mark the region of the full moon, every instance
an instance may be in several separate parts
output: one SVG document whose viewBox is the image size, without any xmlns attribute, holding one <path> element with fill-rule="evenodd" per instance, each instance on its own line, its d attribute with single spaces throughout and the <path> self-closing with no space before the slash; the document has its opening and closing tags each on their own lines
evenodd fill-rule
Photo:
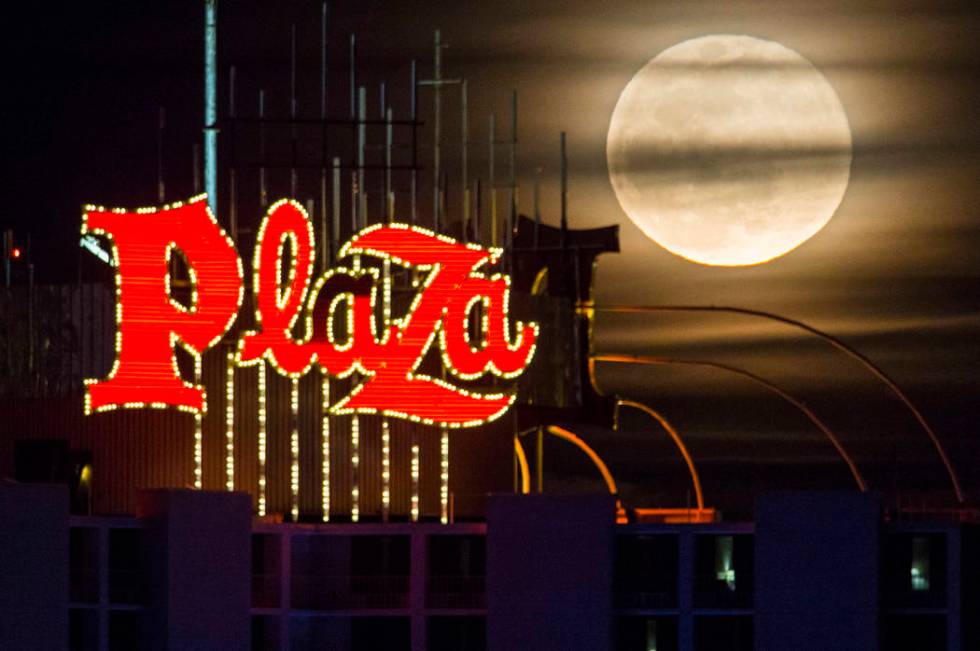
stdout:
<svg viewBox="0 0 980 651">
<path fill-rule="evenodd" d="M 736 266 L 760 264 L 788 253 L 820 231 L 834 215 L 849 182 L 852 140 L 848 121 L 839 98 L 825 77 L 803 56 L 778 43 L 745 36 L 713 35 L 684 41 L 665 50 L 647 63 L 624 88 L 612 115 L 606 145 L 610 181 L 622 209 L 647 236 L 676 255 L 705 265 Z"/>
</svg>

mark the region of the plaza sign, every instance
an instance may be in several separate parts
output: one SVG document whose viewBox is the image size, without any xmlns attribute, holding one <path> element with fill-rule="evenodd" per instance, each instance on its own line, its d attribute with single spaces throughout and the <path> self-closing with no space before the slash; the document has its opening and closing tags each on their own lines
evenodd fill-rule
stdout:
<svg viewBox="0 0 980 651">
<path fill-rule="evenodd" d="M 256 328 L 240 335 L 234 362 L 241 366 L 268 362 L 282 375 L 297 379 L 314 367 L 333 378 L 355 375 L 362 382 L 329 409 L 333 414 L 378 414 L 451 427 L 475 426 L 503 415 L 514 401 L 512 394 L 469 391 L 458 384 L 489 373 L 505 379 L 520 376 L 534 355 L 538 325 L 516 322 L 512 334 L 508 314 L 509 276 L 484 271 L 497 262 L 502 251 L 460 242 L 424 229 L 401 224 L 371 226 L 354 235 L 339 251 L 338 259 L 350 260 L 350 267 L 334 267 L 314 279 L 315 241 L 310 218 L 299 203 L 285 199 L 271 206 L 261 224 L 251 266 Z M 244 299 L 244 267 L 233 242 L 215 220 L 203 196 L 182 204 L 131 211 L 87 206 L 81 234 L 109 238 L 116 277 L 116 362 L 106 379 L 86 379 L 86 414 L 118 408 L 175 408 L 200 414 L 207 409 L 205 388 L 181 379 L 175 351 L 178 344 L 197 357 L 218 343 L 234 323 Z M 375 315 L 380 270 L 362 263 L 373 259 L 383 266 L 399 265 L 420 274 L 421 282 L 406 313 L 379 326 Z M 171 258 L 178 254 L 186 261 L 191 288 L 187 306 L 175 299 L 171 289 Z M 435 378 L 417 371 L 433 344 L 437 344 L 448 379 Z M 470 324 L 478 313 L 480 342 L 471 341 Z"/>
</svg>

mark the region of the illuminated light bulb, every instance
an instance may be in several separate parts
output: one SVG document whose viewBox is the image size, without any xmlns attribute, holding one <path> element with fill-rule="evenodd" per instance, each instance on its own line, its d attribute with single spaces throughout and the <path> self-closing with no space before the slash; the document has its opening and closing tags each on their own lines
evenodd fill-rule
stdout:
<svg viewBox="0 0 980 651">
<path fill-rule="evenodd" d="M 351 495 L 352 499 L 351 516 L 352 522 L 357 522 L 359 518 L 359 469 L 360 421 L 356 414 L 351 421 L 351 444 L 352 484 Z"/>
<path fill-rule="evenodd" d="M 227 356 L 226 399 L 226 489 L 229 491 L 234 491 L 234 372 L 235 368 L 234 363 L 234 354 L 230 351 Z"/>
<path fill-rule="evenodd" d="M 325 375 L 322 379 L 322 402 L 321 409 L 322 417 L 321 421 L 322 431 L 321 453 L 322 465 L 321 506 L 323 522 L 328 522 L 330 517 L 330 424 L 329 415 L 330 393 L 330 380 Z"/>
<path fill-rule="evenodd" d="M 386 418 L 382 420 L 382 471 L 381 475 L 382 481 L 382 514 L 383 520 L 387 520 L 390 509 L 390 455 L 391 451 L 390 442 L 390 428 L 388 420 Z"/>
<path fill-rule="evenodd" d="M 267 413 L 266 409 L 267 391 L 267 377 L 265 361 L 260 361 L 258 365 L 258 446 L 259 474 L 258 514 L 261 518 L 266 515 L 266 476 L 267 432 Z"/>
<path fill-rule="evenodd" d="M 202 466 L 203 458 L 203 429 L 202 416 L 200 411 L 195 411 L 194 416 L 194 485 L 196 489 L 202 489 L 203 485 L 203 470 Z M 195 385 L 200 385 L 202 372 L 201 363 L 201 355 L 197 354 L 194 357 L 194 379 Z"/>
<path fill-rule="evenodd" d="M 411 501 L 410 505 L 411 511 L 411 520 L 414 522 L 418 521 L 420 509 L 419 488 L 419 474 L 420 464 L 419 460 L 420 450 L 418 443 L 411 446 L 411 465 L 410 469 L 411 479 Z"/>
<path fill-rule="evenodd" d="M 291 496 L 292 500 L 291 513 L 294 522 L 298 520 L 299 514 L 299 497 L 300 481 L 298 416 L 299 406 L 299 378 L 293 378 L 291 384 L 291 442 L 290 446 L 291 454 Z"/>
<path fill-rule="evenodd" d="M 440 440 L 440 483 L 440 520 L 442 524 L 447 524 L 449 517 L 448 495 L 449 493 L 449 433 L 447 428 L 442 428 Z"/>
</svg>

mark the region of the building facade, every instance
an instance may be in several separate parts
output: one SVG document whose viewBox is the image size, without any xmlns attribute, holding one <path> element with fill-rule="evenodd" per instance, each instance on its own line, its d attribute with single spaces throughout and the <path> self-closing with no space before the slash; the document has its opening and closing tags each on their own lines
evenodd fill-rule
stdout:
<svg viewBox="0 0 980 651">
<path fill-rule="evenodd" d="M 616 523 L 614 502 L 607 496 L 498 495 L 490 497 L 486 522 L 454 523 L 273 524 L 253 522 L 247 495 L 166 489 L 142 493 L 137 517 L 69 516 L 66 489 L 44 485 L 13 485 L 0 488 L 3 528 L 0 648 L 53 650 L 202 649 L 472 651 L 522 649 L 586 649 L 628 651 L 727 651 L 811 649 L 952 650 L 978 648 L 978 532 L 974 525 L 936 521 L 885 522 L 875 498 L 854 493 L 821 493 L 765 496 L 758 500 L 755 523 Z"/>
</svg>

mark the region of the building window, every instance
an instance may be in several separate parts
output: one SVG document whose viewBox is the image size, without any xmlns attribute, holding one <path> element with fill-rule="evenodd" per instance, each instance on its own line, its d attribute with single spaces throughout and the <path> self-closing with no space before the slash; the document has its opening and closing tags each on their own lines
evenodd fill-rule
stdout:
<svg viewBox="0 0 980 651">
<path fill-rule="evenodd" d="M 736 587 L 736 574 L 733 563 L 734 540 L 732 536 L 719 536 L 715 538 L 715 575 L 717 580 L 725 585 L 729 591 L 735 591 Z"/>
<path fill-rule="evenodd" d="M 485 608 L 486 540 L 483 535 L 432 535 L 428 539 L 427 606 L 434 608 Z"/>
<path fill-rule="evenodd" d="M 253 534 L 251 538 L 251 561 L 252 581 L 251 590 L 253 607 L 262 608 L 277 608 L 280 603 L 280 597 L 281 579 L 280 574 L 281 554 L 280 550 L 281 540 L 278 534 Z"/>
<path fill-rule="evenodd" d="M 930 545 L 930 539 L 923 536 L 915 536 L 912 540 L 912 557 L 910 567 L 911 590 L 916 591 L 928 591 L 930 588 L 930 558 L 931 554 Z"/>
<path fill-rule="evenodd" d="M 695 640 L 694 651 L 753 651 L 753 618 L 748 616 L 711 616 L 699 616 L 695 618 L 694 635 Z"/>
<path fill-rule="evenodd" d="M 108 583 L 110 603 L 115 604 L 137 605 L 145 603 L 146 599 L 145 551 L 143 543 L 143 531 L 137 528 L 111 528 L 109 532 L 109 545 L 108 554 L 109 568 Z M 129 622 L 122 617 L 120 627 L 128 626 Z"/>
<path fill-rule="evenodd" d="M 409 617 L 354 617 L 351 621 L 351 651 L 408 651 L 411 647 L 411 631 Z"/>
<path fill-rule="evenodd" d="M 946 551 L 947 539 L 944 533 L 918 531 L 914 532 L 887 532 L 882 536 L 879 579 L 881 605 L 886 608 L 944 608 L 947 602 L 946 570 L 947 566 Z"/>
<path fill-rule="evenodd" d="M 880 651 L 939 650 L 947 648 L 947 624 L 946 617 L 942 615 L 921 615 L 906 613 L 884 615 L 881 619 L 881 630 L 879 647 Z"/>
<path fill-rule="evenodd" d="M 649 617 L 637 616 L 627 616 L 617 618 L 615 624 L 615 639 L 614 650 L 619 651 L 676 651 L 678 647 L 678 633 L 677 618 L 668 616 Z"/>
<path fill-rule="evenodd" d="M 677 568 L 678 562 L 677 539 L 675 535 L 659 534 L 655 535 L 621 535 L 616 538 L 614 568 L 614 591 L 616 607 L 630 609 L 659 609 L 677 607 Z"/>
<path fill-rule="evenodd" d="M 711 535 L 701 534 L 695 537 L 695 559 L 696 569 L 694 602 L 697 608 L 733 608 L 750 609 L 753 603 L 754 543 L 752 535 L 740 534 Z"/>
<path fill-rule="evenodd" d="M 486 618 L 481 616 L 438 616 L 428 618 L 427 629 L 427 651 L 486 651 Z"/>
</svg>

